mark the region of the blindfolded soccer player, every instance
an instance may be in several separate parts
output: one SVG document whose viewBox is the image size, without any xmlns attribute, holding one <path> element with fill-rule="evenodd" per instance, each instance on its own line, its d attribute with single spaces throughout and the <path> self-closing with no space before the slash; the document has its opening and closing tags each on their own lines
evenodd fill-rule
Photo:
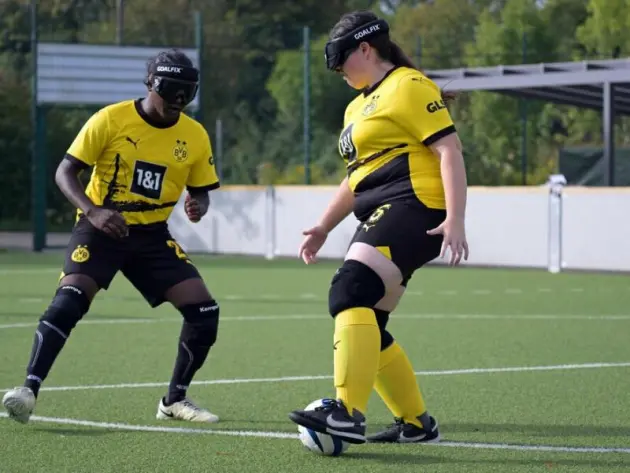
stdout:
<svg viewBox="0 0 630 473">
<path fill-rule="evenodd" d="M 69 201 L 78 208 L 78 216 L 69 244 L 58 289 L 37 327 L 24 385 L 7 392 L 2 401 L 11 418 L 26 424 L 32 414 L 41 385 L 75 326 L 89 310 L 92 300 L 100 289 L 106 289 L 119 271 L 130 281 L 153 308 L 168 300 L 184 316 L 175 365 L 168 392 L 159 402 L 156 418 L 206 422 L 216 422 L 218 417 L 188 400 L 186 393 L 194 374 L 203 364 L 217 337 L 219 306 L 210 294 L 197 270 L 186 254 L 169 233 L 167 220 L 183 191 L 187 187 L 185 210 L 190 222 L 197 222 L 206 214 L 209 204 L 208 192 L 219 187 L 209 137 L 203 126 L 181 112 L 195 97 L 199 84 L 199 72 L 185 54 L 176 50 L 159 53 L 149 64 L 145 83 L 149 91 L 146 98 L 126 101 L 103 108 L 87 121 L 71 145 L 56 172 L 56 182 Z M 87 189 L 83 188 L 77 176 L 88 167 L 94 167 Z"/>
<path fill-rule="evenodd" d="M 387 330 L 387 323 L 414 272 L 450 248 L 452 266 L 469 257 L 464 224 L 467 184 L 461 144 L 444 99 L 437 85 L 416 69 L 398 46 L 390 40 L 388 23 L 369 12 L 354 12 L 343 16 L 333 29 L 325 49 L 326 68 L 340 73 L 349 85 L 362 92 L 347 107 L 338 147 L 347 165 L 347 176 L 317 225 L 306 231 L 299 253 L 307 264 L 313 263 L 329 232 L 353 211 L 360 223 L 342 264 L 334 276 L 329 291 L 329 310 L 335 321 L 334 346 L 334 381 L 337 399 L 327 399 L 322 407 L 312 411 L 294 411 L 289 416 L 295 423 L 319 432 L 335 435 L 350 443 L 379 442 L 402 443 L 439 441 L 438 424 L 429 414 L 407 355 Z M 374 387 L 395 417 L 395 422 L 391 428 L 367 438 L 365 416 L 369 396 Z"/>
</svg>

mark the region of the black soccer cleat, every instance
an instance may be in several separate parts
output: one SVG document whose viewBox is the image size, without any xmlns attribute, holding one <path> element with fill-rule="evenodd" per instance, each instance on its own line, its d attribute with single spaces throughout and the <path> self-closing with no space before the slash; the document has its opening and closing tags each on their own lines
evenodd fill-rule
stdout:
<svg viewBox="0 0 630 473">
<path fill-rule="evenodd" d="M 366 426 L 365 417 L 358 410 L 354 409 L 352 415 L 349 414 L 347 409 L 341 401 L 333 399 L 326 399 L 322 401 L 323 405 L 312 410 L 297 410 L 290 413 L 289 418 L 295 423 L 304 427 L 320 433 L 324 433 L 336 436 L 349 443 L 356 444 L 361 444 L 366 442 L 365 431 L 366 433 Z"/>
<path fill-rule="evenodd" d="M 426 415 L 429 421 L 430 429 L 421 428 L 413 424 L 406 423 L 400 418 L 396 418 L 393 424 L 383 431 L 367 437 L 367 442 L 372 443 L 436 443 L 440 441 L 440 435 L 438 429 L 438 422 L 432 417 Z M 424 420 L 425 415 L 419 417 L 420 421 Z"/>
</svg>

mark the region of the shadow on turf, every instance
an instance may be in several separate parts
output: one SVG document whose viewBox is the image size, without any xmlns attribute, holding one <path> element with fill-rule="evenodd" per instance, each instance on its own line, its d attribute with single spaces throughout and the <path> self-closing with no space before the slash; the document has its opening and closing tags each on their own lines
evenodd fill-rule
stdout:
<svg viewBox="0 0 630 473">
<path fill-rule="evenodd" d="M 629 462 L 615 461 L 589 460 L 578 459 L 574 460 L 529 460 L 503 459 L 499 458 L 495 459 L 470 459 L 456 458 L 445 456 L 427 455 L 417 451 L 410 453 L 381 453 L 367 452 L 363 453 L 356 450 L 352 450 L 338 458 L 345 461 L 360 460 L 374 461 L 391 465 L 419 465 L 444 464 L 478 465 L 506 465 L 506 471 L 509 471 L 509 466 L 521 465 L 536 468 L 538 472 L 543 466 L 549 469 L 559 466 L 568 467 L 600 467 L 605 468 L 627 466 Z M 398 445 L 402 449 L 415 448 L 412 446 Z M 457 450 L 457 454 L 461 455 L 463 450 Z M 509 452 L 511 456 L 515 452 Z M 540 451 L 535 453 L 540 455 Z M 420 445 L 420 449 L 424 448 Z"/>
<path fill-rule="evenodd" d="M 79 437 L 83 436 L 88 437 L 94 437 L 120 433 L 120 431 L 109 430 L 103 429 L 97 429 L 91 430 L 76 428 L 57 428 L 53 427 L 37 426 L 34 430 L 41 432 L 63 436 L 75 436 Z"/>
<path fill-rule="evenodd" d="M 569 436 L 578 437 L 582 436 L 587 437 L 601 436 L 630 437 L 630 426 L 597 426 L 585 425 L 581 426 L 575 425 L 519 424 L 494 424 L 472 423 L 449 423 L 441 426 L 441 430 L 450 433 L 495 433 L 499 432 L 523 434 L 538 437 L 565 437 Z"/>
<path fill-rule="evenodd" d="M 283 298 L 269 298 L 252 296 L 250 297 L 244 297 L 237 299 L 225 299 L 223 303 L 250 303 L 276 305 L 288 304 L 293 305 L 304 305 L 309 306 L 326 304 L 323 294 L 322 298 L 308 299 L 303 299 L 299 297 L 295 297 L 287 296 Z M 137 302 L 145 304 L 144 300 L 140 294 L 124 295 L 114 295 L 108 296 L 100 293 L 97 297 L 99 302 L 105 301 L 114 303 L 119 302 Z M 13 292 L 10 294 L 0 294 L 0 301 L 6 300 L 13 303 L 16 299 L 42 299 L 41 303 L 47 303 L 52 299 L 52 295 L 43 297 L 39 294 L 35 295 L 27 292 L 22 293 L 18 292 Z M 222 299 L 219 295 L 219 299 Z"/>
<path fill-rule="evenodd" d="M 513 433 L 521 435 L 529 435 L 533 437 L 556 437 L 560 438 L 571 437 L 594 437 L 598 436 L 607 437 L 630 437 L 630 427 L 585 426 L 567 425 L 545 425 L 541 424 L 535 425 L 511 424 L 453 423 L 442 424 L 440 430 L 445 433 Z M 233 430 L 242 430 L 249 425 L 262 424 L 268 425 L 273 424 L 286 426 L 286 422 L 282 420 L 250 420 L 224 419 L 240 423 L 239 427 Z M 386 429 L 388 425 L 377 425 L 370 428 L 371 433 Z M 293 433 L 291 429 L 280 429 L 284 432 Z"/>
</svg>

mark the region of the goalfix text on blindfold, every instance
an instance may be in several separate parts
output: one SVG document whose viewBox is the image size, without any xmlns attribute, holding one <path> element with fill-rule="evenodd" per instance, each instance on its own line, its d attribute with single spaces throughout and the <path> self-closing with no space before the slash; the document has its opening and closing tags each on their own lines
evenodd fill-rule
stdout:
<svg viewBox="0 0 630 473">
<path fill-rule="evenodd" d="M 148 73 L 153 77 L 151 85 L 153 90 L 168 103 L 176 104 L 180 98 L 185 104 L 189 104 L 194 98 L 198 90 L 199 84 L 199 71 L 195 68 L 182 65 L 162 64 L 153 64 Z"/>
<path fill-rule="evenodd" d="M 389 33 L 389 25 L 385 20 L 379 19 L 361 26 L 342 37 L 327 42 L 325 46 L 325 57 L 327 69 L 335 71 L 339 70 L 350 54 L 363 42 L 380 35 Z"/>
</svg>

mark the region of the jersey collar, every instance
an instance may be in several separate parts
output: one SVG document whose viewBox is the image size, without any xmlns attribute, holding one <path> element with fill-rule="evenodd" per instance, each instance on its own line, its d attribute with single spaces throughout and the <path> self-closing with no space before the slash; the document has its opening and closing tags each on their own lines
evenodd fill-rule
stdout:
<svg viewBox="0 0 630 473">
<path fill-rule="evenodd" d="M 141 105 L 141 98 L 137 98 L 139 99 L 134 100 L 134 107 L 139 116 L 149 125 L 156 128 L 163 129 L 170 128 L 174 126 L 179 122 L 179 117 L 178 120 L 172 123 L 166 123 L 158 122 L 152 119 L 144 110 Z"/>
<path fill-rule="evenodd" d="M 399 68 L 399 66 L 395 66 L 387 72 L 382 79 L 374 84 L 370 87 L 363 89 L 363 93 L 364 97 L 366 97 L 375 91 L 393 72 Z"/>
</svg>

